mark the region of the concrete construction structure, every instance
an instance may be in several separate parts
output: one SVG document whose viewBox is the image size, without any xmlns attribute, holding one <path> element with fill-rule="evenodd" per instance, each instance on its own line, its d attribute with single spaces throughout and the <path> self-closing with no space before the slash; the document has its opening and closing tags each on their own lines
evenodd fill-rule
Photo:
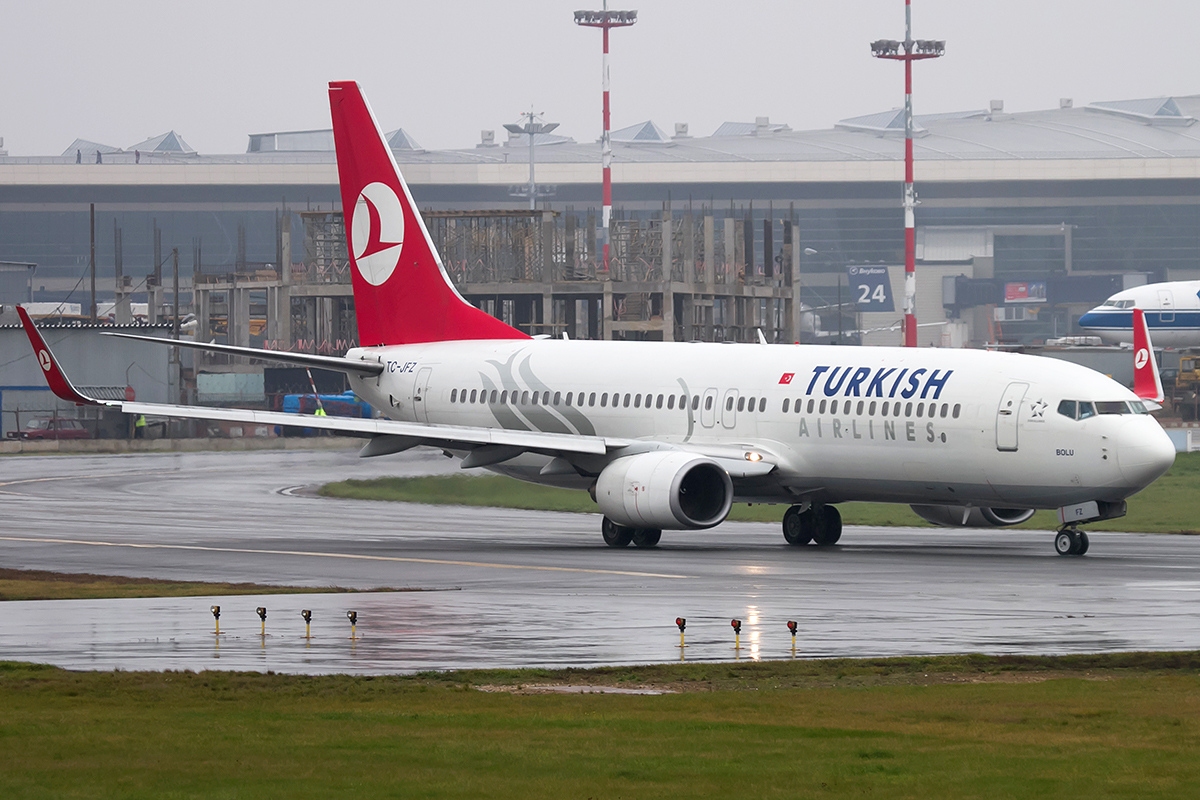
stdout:
<svg viewBox="0 0 1200 800">
<path fill-rule="evenodd" d="M 510 189 L 527 182 L 529 147 L 523 135 L 499 144 L 489 130 L 474 149 L 426 151 L 403 129 L 388 138 L 461 292 L 483 307 L 537 334 L 753 340 L 759 327 L 772 341 L 810 339 L 817 322 L 800 304 L 815 308 L 825 333 L 863 328 L 862 341 L 899 344 L 899 312 L 844 305 L 858 299 L 846 284 L 847 268 L 883 267 L 892 298 L 903 298 L 903 111 L 893 110 L 843 121 L 830 130 L 800 131 L 763 117 L 752 123 L 726 123 L 710 136 L 692 136 L 681 122 L 670 136 L 650 121 L 612 132 L 614 198 L 611 269 L 606 272 L 596 245 L 600 214 L 600 144 L 546 134 L 537 138 L 538 184 L 554 189 L 532 214 Z M 1070 333 L 1081 310 L 1126 285 L 1148 280 L 1200 277 L 1200 96 L 1095 103 L 1012 114 L 997 100 L 983 110 L 915 116 L 918 309 L 921 345 L 1032 341 Z M 117 261 L 122 261 L 123 296 L 149 299 L 154 320 L 170 302 L 169 251 L 181 250 L 183 310 L 196 313 L 200 335 L 238 342 L 336 351 L 354 339 L 331 138 L 326 130 L 254 134 L 244 155 L 196 155 L 172 132 L 153 150 L 104 152 L 102 164 L 66 153 L 40 158 L 0 157 L 0 259 L 37 264 L 33 299 L 79 301 L 88 263 L 88 204 L 96 204 L 99 286 L 115 287 Z"/>
</svg>

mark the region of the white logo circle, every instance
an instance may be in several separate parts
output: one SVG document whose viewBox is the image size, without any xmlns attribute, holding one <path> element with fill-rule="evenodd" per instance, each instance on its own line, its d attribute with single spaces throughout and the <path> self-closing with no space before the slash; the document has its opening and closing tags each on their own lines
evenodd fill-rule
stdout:
<svg viewBox="0 0 1200 800">
<path fill-rule="evenodd" d="M 37 355 L 40 366 L 45 372 L 49 372 L 51 370 L 52 364 L 49 353 L 44 349 L 38 351 Z"/>
<path fill-rule="evenodd" d="M 1134 365 L 1135 363 L 1135 369 L 1141 369 L 1145 367 L 1149 360 L 1149 355 L 1147 349 L 1141 347 L 1135 354 Z"/>
<path fill-rule="evenodd" d="M 392 188 L 381 182 L 373 182 L 363 188 L 354 207 L 349 234 L 351 247 L 359 274 L 369 283 L 376 286 L 383 284 L 391 275 L 397 266 L 402 249 L 405 227 L 403 210 L 398 197 Z"/>
</svg>

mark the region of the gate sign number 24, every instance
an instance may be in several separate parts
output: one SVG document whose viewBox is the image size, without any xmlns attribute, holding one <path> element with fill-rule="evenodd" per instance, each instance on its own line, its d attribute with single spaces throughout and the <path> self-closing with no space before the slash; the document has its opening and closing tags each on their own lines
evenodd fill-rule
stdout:
<svg viewBox="0 0 1200 800">
<path fill-rule="evenodd" d="M 851 266 L 847 268 L 848 284 L 859 312 L 891 312 L 895 311 L 888 270 L 886 266 Z"/>
</svg>

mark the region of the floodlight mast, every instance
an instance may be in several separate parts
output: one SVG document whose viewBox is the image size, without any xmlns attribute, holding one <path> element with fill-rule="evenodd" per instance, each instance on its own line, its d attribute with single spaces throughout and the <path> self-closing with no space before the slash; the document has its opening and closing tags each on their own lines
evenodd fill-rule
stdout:
<svg viewBox="0 0 1200 800">
<path fill-rule="evenodd" d="M 603 36 L 602 75 L 603 97 L 603 126 L 601 142 L 602 170 L 602 196 L 601 247 L 603 272 L 609 272 L 610 246 L 610 226 L 612 201 L 611 174 L 612 154 L 610 136 L 609 29 L 632 26 L 637 20 L 637 11 L 609 11 L 605 0 L 601 11 L 576 11 L 574 15 L 575 23 L 583 27 L 601 28 Z"/>
<path fill-rule="evenodd" d="M 913 40 L 911 26 L 911 0 L 905 0 L 906 37 L 903 42 L 892 40 L 878 40 L 871 43 L 872 55 L 877 58 L 903 61 L 905 66 L 905 182 L 903 201 L 905 221 L 905 292 L 904 347 L 917 347 L 917 321 L 915 313 L 916 286 L 915 275 L 915 207 L 917 203 L 914 187 L 913 122 L 912 101 L 912 61 L 931 59 L 944 55 L 945 44 L 944 40 Z"/>
<path fill-rule="evenodd" d="M 522 118 L 526 120 L 524 124 L 504 124 L 505 129 L 509 132 L 516 135 L 523 134 L 528 137 L 529 149 L 529 178 L 526 191 L 528 195 L 530 211 L 535 211 L 538 192 L 535 179 L 535 138 L 537 134 L 548 134 L 557 128 L 560 123 L 548 123 L 538 120 L 539 115 L 531 110 L 521 114 Z"/>
</svg>

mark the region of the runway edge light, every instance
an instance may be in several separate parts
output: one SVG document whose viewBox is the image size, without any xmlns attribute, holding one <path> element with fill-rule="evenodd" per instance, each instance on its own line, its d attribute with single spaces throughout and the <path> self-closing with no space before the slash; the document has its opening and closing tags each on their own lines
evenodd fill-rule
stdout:
<svg viewBox="0 0 1200 800">
<path fill-rule="evenodd" d="M 677 617 L 675 621 L 680 633 L 680 642 L 679 647 L 682 648 L 686 647 L 685 640 L 686 619 L 682 617 Z"/>
<path fill-rule="evenodd" d="M 261 627 L 260 636 L 265 636 L 265 623 L 267 616 L 267 607 L 256 607 L 256 614 L 260 617 Z"/>
<path fill-rule="evenodd" d="M 215 635 L 220 635 L 219 623 L 220 613 L 221 609 L 219 605 L 212 605 L 210 610 L 214 618 L 215 631 Z"/>
<path fill-rule="evenodd" d="M 346 615 L 351 624 L 351 640 L 356 639 L 357 611 L 351 610 L 346 612 Z"/>
<path fill-rule="evenodd" d="M 787 626 L 791 636 L 791 648 L 792 656 L 794 659 L 796 647 L 796 638 L 798 627 L 798 623 L 793 620 L 787 620 Z"/>
<path fill-rule="evenodd" d="M 310 639 L 310 628 L 312 616 L 312 611 L 307 609 L 301 611 L 301 615 L 305 622 L 305 638 Z"/>
<path fill-rule="evenodd" d="M 735 643 L 734 650 L 740 650 L 740 633 L 742 622 L 741 620 L 736 618 L 731 620 L 731 627 L 733 628 L 735 635 Z"/>
</svg>

